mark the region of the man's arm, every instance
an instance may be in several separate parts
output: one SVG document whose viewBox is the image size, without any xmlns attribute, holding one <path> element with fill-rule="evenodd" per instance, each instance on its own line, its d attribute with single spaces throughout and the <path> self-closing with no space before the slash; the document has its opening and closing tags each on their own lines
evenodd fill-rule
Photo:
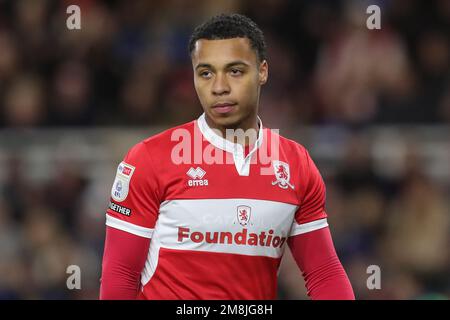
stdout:
<svg viewBox="0 0 450 320">
<path fill-rule="evenodd" d="M 306 233 L 293 236 L 288 239 L 288 244 L 292 252 L 293 256 L 305 279 L 308 295 L 314 300 L 354 300 L 355 298 L 352 287 L 346 273 L 337 257 L 329 228 L 327 227 L 321 229 Z"/>
<path fill-rule="evenodd" d="M 140 278 L 148 253 L 150 242 L 158 215 L 160 202 L 159 193 L 159 185 L 155 173 L 155 169 L 145 142 L 140 142 L 131 148 L 118 166 L 115 179 L 111 189 L 110 204 L 106 212 L 106 232 L 100 293 L 100 299 L 136 299 L 139 287 Z"/>
<path fill-rule="evenodd" d="M 100 299 L 104 299 L 113 300 L 117 299 L 126 300 L 132 300 L 136 299 L 139 292 L 141 271 L 143 270 L 147 256 L 150 243 L 150 239 L 142 237 L 117 229 L 108 226 L 106 229 L 106 235 L 104 253 L 102 267 L 102 273 L 100 291 Z"/>
</svg>

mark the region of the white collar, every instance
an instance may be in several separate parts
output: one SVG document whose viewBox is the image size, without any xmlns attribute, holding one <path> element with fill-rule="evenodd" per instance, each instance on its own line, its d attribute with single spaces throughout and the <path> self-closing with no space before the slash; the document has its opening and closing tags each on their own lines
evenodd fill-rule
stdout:
<svg viewBox="0 0 450 320">
<path fill-rule="evenodd" d="M 230 141 L 226 139 L 214 132 L 214 130 L 210 128 L 206 120 L 205 112 L 197 119 L 198 126 L 201 132 L 207 141 L 208 141 L 216 147 L 225 151 L 233 153 L 241 151 L 242 153 L 243 149 L 242 144 L 237 144 Z M 259 116 L 257 116 L 259 125 L 258 136 L 253 148 L 249 153 L 250 155 L 256 151 L 256 149 L 260 147 L 263 141 L 263 129 L 262 122 Z"/>
<path fill-rule="evenodd" d="M 249 176 L 250 164 L 252 156 L 256 151 L 263 143 L 263 128 L 261 119 L 258 117 L 259 128 L 258 132 L 258 136 L 256 141 L 252 149 L 245 158 L 244 155 L 244 150 L 242 144 L 234 143 L 226 139 L 214 132 L 214 130 L 210 128 L 206 121 L 205 112 L 197 119 L 197 123 L 200 131 L 205 138 L 209 142 L 216 147 L 227 152 L 230 152 L 233 156 L 235 166 L 237 171 L 240 176 Z"/>
</svg>

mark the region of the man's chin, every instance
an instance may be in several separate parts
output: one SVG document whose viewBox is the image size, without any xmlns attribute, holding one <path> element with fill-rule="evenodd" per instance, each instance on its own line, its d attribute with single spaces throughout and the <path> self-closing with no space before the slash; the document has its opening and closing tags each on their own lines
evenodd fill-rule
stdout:
<svg viewBox="0 0 450 320">
<path fill-rule="evenodd" d="M 213 114 L 208 114 L 208 116 L 211 122 L 212 122 L 211 125 L 215 127 L 228 128 L 236 128 L 241 122 L 241 117 L 237 114 L 217 114 L 219 115 Z"/>
</svg>

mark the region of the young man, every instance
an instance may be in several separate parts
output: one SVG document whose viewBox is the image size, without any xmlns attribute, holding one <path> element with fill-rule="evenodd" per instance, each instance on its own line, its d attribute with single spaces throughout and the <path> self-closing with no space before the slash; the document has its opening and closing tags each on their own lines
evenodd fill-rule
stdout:
<svg viewBox="0 0 450 320">
<path fill-rule="evenodd" d="M 325 206 L 325 187 L 319 172 L 304 147 L 263 127 L 258 115 L 260 88 L 267 81 L 268 71 L 263 34 L 253 21 L 242 15 L 233 14 L 216 16 L 197 28 L 192 35 L 189 47 L 193 66 L 195 88 L 204 112 L 198 119 L 144 140 L 133 147 L 119 165 L 106 218 L 107 225 L 100 295 L 101 299 L 276 299 L 278 269 L 285 247 L 289 246 L 297 263 L 305 278 L 308 293 L 312 299 L 354 299 L 352 288 L 335 251 L 326 219 Z"/>
</svg>

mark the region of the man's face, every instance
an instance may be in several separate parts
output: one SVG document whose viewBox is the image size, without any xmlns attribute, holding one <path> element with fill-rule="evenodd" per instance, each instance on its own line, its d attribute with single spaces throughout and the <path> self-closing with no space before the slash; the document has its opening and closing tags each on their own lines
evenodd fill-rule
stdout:
<svg viewBox="0 0 450 320">
<path fill-rule="evenodd" d="M 196 42 L 192 55 L 192 60 L 194 71 L 194 85 L 200 101 L 208 119 L 212 121 L 215 126 L 221 128 L 232 128 L 249 126 L 254 125 L 249 121 L 255 121 L 258 109 L 260 86 L 267 81 L 268 70 L 267 61 L 259 63 L 256 53 L 251 47 L 249 39 L 245 38 L 233 38 L 221 40 L 209 40 L 201 39 Z"/>
</svg>

